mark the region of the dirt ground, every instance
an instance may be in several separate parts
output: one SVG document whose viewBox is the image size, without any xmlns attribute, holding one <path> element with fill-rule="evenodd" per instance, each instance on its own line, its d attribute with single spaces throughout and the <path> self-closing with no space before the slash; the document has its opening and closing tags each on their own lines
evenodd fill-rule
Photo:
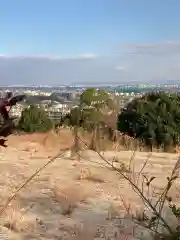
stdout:
<svg viewBox="0 0 180 240">
<path fill-rule="evenodd" d="M 104 161 L 95 153 L 91 151 L 85 150 L 81 153 L 81 159 L 70 159 L 68 150 L 62 156 L 58 158 L 39 174 L 23 189 L 18 194 L 1 215 L 0 224 L 0 239 L 28 240 L 29 239 L 64 239 L 86 240 L 115 239 L 134 239 L 131 232 L 136 231 L 135 225 L 129 220 L 125 218 L 126 214 L 122 200 L 123 198 L 125 206 L 131 205 L 133 211 L 137 211 L 143 208 L 142 203 L 125 180 L 111 168 L 108 168 Z M 10 136 L 7 142 L 8 148 L 0 147 L 0 207 L 3 207 L 7 200 L 19 186 L 39 168 L 43 166 L 52 156 L 58 153 L 60 149 L 64 149 L 71 146 L 73 141 L 72 137 L 69 133 L 63 132 L 58 136 L 52 133 L 15 136 Z M 147 176 L 155 176 L 156 178 L 153 183 L 154 195 L 161 191 L 166 183 L 166 179 L 177 159 L 177 154 L 154 153 L 151 155 L 148 153 L 136 153 L 131 164 L 134 165 L 134 173 L 139 172 L 147 158 L 149 158 L 145 168 L 141 172 Z M 134 152 L 123 151 L 119 152 L 107 151 L 102 153 L 106 159 L 112 162 L 115 155 L 116 159 L 115 164 L 118 168 L 123 162 L 127 167 Z M 171 193 L 174 201 L 179 202 L 179 181 Z"/>
</svg>

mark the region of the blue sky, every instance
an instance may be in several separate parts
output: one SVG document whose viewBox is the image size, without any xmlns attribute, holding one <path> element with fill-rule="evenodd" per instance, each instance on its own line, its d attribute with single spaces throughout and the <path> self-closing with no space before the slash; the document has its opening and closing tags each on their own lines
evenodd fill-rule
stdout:
<svg viewBox="0 0 180 240">
<path fill-rule="evenodd" d="M 120 81 L 147 80 L 180 79 L 180 0 L 63 0 L 7 0 L 1 2 L 0 13 L 0 28 L 1 32 L 0 45 L 0 77 L 4 79 L 9 84 L 27 84 L 34 83 L 49 84 L 51 83 L 58 84 L 69 82 L 82 81 L 103 82 Z"/>
</svg>

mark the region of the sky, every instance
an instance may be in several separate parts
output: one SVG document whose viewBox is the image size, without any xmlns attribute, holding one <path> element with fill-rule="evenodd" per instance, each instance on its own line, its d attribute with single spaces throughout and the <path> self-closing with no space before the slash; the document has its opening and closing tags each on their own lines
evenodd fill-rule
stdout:
<svg viewBox="0 0 180 240">
<path fill-rule="evenodd" d="M 165 80 L 180 80 L 180 0 L 174 0 L 63 0 L 7 0 L 1 2 L 0 13 L 0 85 L 33 85 L 35 84 L 54 85 L 68 84 L 81 82 L 86 83 L 110 83 L 114 82 L 119 83 L 123 82 L 142 81 L 148 82 L 153 81 L 161 82 Z"/>
</svg>

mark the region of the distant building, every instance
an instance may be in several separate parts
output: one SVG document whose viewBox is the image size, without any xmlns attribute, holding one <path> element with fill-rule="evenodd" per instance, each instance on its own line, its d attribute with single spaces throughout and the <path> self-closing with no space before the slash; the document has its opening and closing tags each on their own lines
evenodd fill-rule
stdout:
<svg viewBox="0 0 180 240">
<path fill-rule="evenodd" d="M 10 112 L 10 116 L 20 118 L 23 110 L 24 110 L 25 106 L 21 104 L 16 104 L 16 105 L 12 107 Z"/>
<path fill-rule="evenodd" d="M 67 104 L 63 104 L 58 102 L 53 102 L 53 104 L 49 107 L 45 109 L 46 112 L 49 118 L 54 121 L 59 121 L 63 115 L 65 115 L 70 112 L 70 110 Z"/>
</svg>

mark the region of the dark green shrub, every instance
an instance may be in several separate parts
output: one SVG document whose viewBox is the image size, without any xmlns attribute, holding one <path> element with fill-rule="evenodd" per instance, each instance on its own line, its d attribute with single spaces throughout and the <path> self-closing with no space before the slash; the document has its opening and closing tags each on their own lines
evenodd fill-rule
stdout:
<svg viewBox="0 0 180 240">
<path fill-rule="evenodd" d="M 133 137 L 141 140 L 148 146 L 153 146 L 158 147 L 162 146 L 166 149 L 172 146 L 177 146 L 180 142 L 180 95 L 175 93 L 171 94 L 166 93 L 162 92 L 157 92 L 153 93 L 149 93 L 139 98 L 136 98 L 129 103 L 122 111 L 119 115 L 117 125 L 119 131 Z"/>
<path fill-rule="evenodd" d="M 50 130 L 53 126 L 52 122 L 51 121 L 48 117 L 43 109 L 39 108 L 34 105 L 30 105 L 30 107 L 25 109 L 22 113 L 21 118 L 19 122 L 19 129 L 24 131 L 32 133 L 33 132 L 45 132 Z"/>
</svg>

